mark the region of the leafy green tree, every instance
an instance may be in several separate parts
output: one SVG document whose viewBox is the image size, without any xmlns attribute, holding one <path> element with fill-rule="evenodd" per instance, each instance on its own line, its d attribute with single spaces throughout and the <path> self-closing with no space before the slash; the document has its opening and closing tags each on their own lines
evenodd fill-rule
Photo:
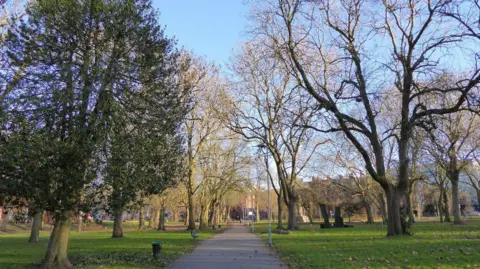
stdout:
<svg viewBox="0 0 480 269">
<path fill-rule="evenodd" d="M 109 147 L 109 155 L 105 172 L 104 183 L 111 194 L 108 198 L 109 209 L 114 215 L 114 227 L 112 237 L 123 237 L 122 220 L 122 215 L 125 208 L 129 203 L 143 200 L 143 198 L 159 193 L 166 188 L 173 185 L 178 177 L 183 160 L 182 139 L 174 134 L 164 134 L 161 130 L 142 135 L 138 128 L 137 132 L 133 131 L 128 134 L 121 135 L 113 139 Z"/>
<path fill-rule="evenodd" d="M 159 145 L 170 145 L 171 141 L 179 139 L 174 134 L 178 129 L 176 124 L 170 124 L 169 120 L 181 117 L 183 106 L 178 105 L 179 97 L 171 83 L 170 77 L 175 71 L 174 41 L 165 37 L 149 0 L 106 1 L 94 0 L 81 1 L 65 0 L 30 1 L 27 10 L 27 21 L 12 29 L 1 48 L 10 64 L 2 67 L 1 75 L 10 74 L 8 84 L 2 86 L 2 128 L 12 139 L 10 145 L 2 148 L 2 162 L 8 173 L 2 173 L 2 181 L 9 181 L 8 186 L 26 186 L 17 194 L 28 199 L 34 191 L 45 209 L 53 213 L 55 222 L 42 267 L 71 267 L 67 254 L 67 249 L 71 218 L 80 209 L 84 189 L 98 178 L 98 173 L 110 159 L 111 147 L 117 138 L 125 135 L 117 132 L 128 115 L 126 130 L 137 130 L 129 142 L 139 151 L 152 147 L 149 151 L 139 154 L 134 163 L 148 160 L 134 171 L 143 179 L 162 174 L 161 178 L 166 178 L 163 169 L 165 165 L 150 160 L 166 157 L 159 149 Z M 166 135 L 150 136 L 167 125 L 171 126 Z M 14 149 L 19 150 L 15 154 L 24 157 L 17 160 L 9 157 Z M 152 125 L 146 132 L 140 127 Z M 168 124 L 152 124 L 152 120 Z M 164 118 L 161 114 L 174 115 Z M 16 129 L 12 122 L 18 122 Z M 42 173 L 31 174 L 34 170 Z"/>
</svg>

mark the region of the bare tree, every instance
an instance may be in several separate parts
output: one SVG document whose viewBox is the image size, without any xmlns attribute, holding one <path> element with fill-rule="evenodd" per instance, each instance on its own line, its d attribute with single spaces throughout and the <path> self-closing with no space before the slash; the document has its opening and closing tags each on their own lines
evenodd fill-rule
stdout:
<svg viewBox="0 0 480 269">
<path fill-rule="evenodd" d="M 476 151 L 474 154 L 474 163 L 466 169 L 465 173 L 466 173 L 469 179 L 471 186 L 475 189 L 477 197 L 477 202 L 480 207 L 480 176 L 478 172 L 478 165 L 480 164 L 480 160 Z"/>
<path fill-rule="evenodd" d="M 314 137 L 312 129 L 306 127 L 313 119 L 315 110 L 310 107 L 310 96 L 298 90 L 298 85 L 296 81 L 281 64 L 278 60 L 262 52 L 263 43 L 250 42 L 243 47 L 241 53 L 233 60 L 232 68 L 236 76 L 232 84 L 235 90 L 232 113 L 227 116 L 229 127 L 235 132 L 242 135 L 247 139 L 261 144 L 267 147 L 275 163 L 279 182 L 273 185 L 277 195 L 288 207 L 288 230 L 296 229 L 296 217 L 298 197 L 296 190 L 298 183 L 298 177 L 305 168 L 319 146 L 327 142 Z M 280 218 L 278 227 L 281 228 Z"/>
<path fill-rule="evenodd" d="M 478 151 L 480 145 L 479 138 L 477 134 L 477 129 L 479 125 L 479 118 L 469 111 L 462 111 L 457 113 L 445 115 L 437 118 L 436 122 L 437 128 L 429 133 L 429 141 L 425 146 L 428 152 L 434 157 L 435 161 L 445 172 L 446 176 L 450 181 L 452 189 L 452 207 L 454 224 L 462 224 L 460 211 L 459 196 L 459 192 L 460 174 L 467 172 L 467 168 L 471 163 L 475 152 Z"/>
<path fill-rule="evenodd" d="M 388 218 L 388 235 L 399 235 L 408 233 L 406 225 L 402 225 L 400 208 L 409 187 L 409 144 L 414 128 L 432 128 L 432 116 L 457 112 L 466 103 L 471 103 L 470 96 L 477 89 L 480 78 L 480 70 L 477 65 L 479 41 L 464 24 L 455 19 L 445 16 L 442 10 L 458 5 L 457 1 L 375 1 L 349 0 L 345 1 L 291 0 L 271 0 L 257 2 L 253 14 L 254 24 L 253 31 L 257 37 L 270 39 L 272 53 L 282 60 L 299 82 L 301 87 L 316 99 L 318 107 L 325 111 L 332 127 L 321 131 L 342 132 L 363 158 L 366 169 L 372 178 L 381 185 L 387 196 Z M 453 87 L 440 88 L 425 82 L 440 73 L 455 59 L 461 60 L 466 63 Z M 393 142 L 396 156 L 396 180 L 390 180 L 387 176 L 385 145 Z M 446 92 L 456 97 L 452 106 L 439 107 L 426 102 L 428 98 Z M 387 118 L 383 100 L 387 94 L 396 98 L 395 119 Z M 478 49 L 470 50 L 472 44 Z"/>
<path fill-rule="evenodd" d="M 200 167 L 202 179 L 202 185 L 200 189 L 200 228 L 205 228 L 207 224 L 210 226 L 220 224 L 222 219 L 218 216 L 221 214 L 221 206 L 227 193 L 231 191 L 244 191 L 248 186 L 248 180 L 247 176 L 251 161 L 247 158 L 243 152 L 245 148 L 244 143 L 233 137 L 227 140 L 217 136 L 216 139 L 210 141 L 201 154 L 200 161 Z"/>
<path fill-rule="evenodd" d="M 350 160 L 347 154 L 339 154 L 346 151 L 339 151 L 335 159 L 335 164 L 340 166 L 347 174 L 342 180 L 336 181 L 336 185 L 350 195 L 359 197 L 367 215 L 367 224 L 374 224 L 373 208 L 374 204 L 378 198 L 377 195 L 380 190 L 378 186 L 368 174 L 367 176 L 354 159 L 359 157 L 355 154 L 350 154 Z"/>
<path fill-rule="evenodd" d="M 185 60 L 183 64 L 187 65 L 186 70 L 180 80 L 185 88 L 190 88 L 193 93 L 191 110 L 184 121 L 184 126 L 186 134 L 186 148 L 187 154 L 186 161 L 187 171 L 183 181 L 186 187 L 188 202 L 188 229 L 191 230 L 195 229 L 195 220 L 194 201 L 193 197 L 201 185 L 201 182 L 196 182 L 196 176 L 195 171 L 198 165 L 198 158 L 200 153 L 209 139 L 220 129 L 221 123 L 215 117 L 215 111 L 211 104 L 218 103 L 216 90 L 218 90 L 220 86 L 218 78 L 218 73 L 215 67 L 207 64 L 201 59 L 196 59 L 184 53 Z"/>
</svg>

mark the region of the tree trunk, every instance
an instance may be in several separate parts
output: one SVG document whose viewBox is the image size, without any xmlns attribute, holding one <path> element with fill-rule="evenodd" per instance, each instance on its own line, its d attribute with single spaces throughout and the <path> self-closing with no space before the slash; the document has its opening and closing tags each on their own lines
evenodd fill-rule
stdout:
<svg viewBox="0 0 480 269">
<path fill-rule="evenodd" d="M 395 188 L 393 187 L 386 192 L 387 200 L 387 211 L 388 215 L 387 224 L 387 236 L 391 236 L 402 235 L 404 234 L 401 223 L 400 206 L 400 201 L 401 193 Z"/>
<path fill-rule="evenodd" d="M 41 219 L 43 214 L 42 211 L 39 211 L 35 213 L 33 217 L 33 222 L 32 222 L 30 238 L 29 238 L 28 242 L 35 243 L 39 242 L 39 234 L 41 223 Z"/>
<path fill-rule="evenodd" d="M 8 218 L 8 210 L 6 209 L 2 209 L 2 224 L 1 229 L 2 231 L 6 231 L 7 230 Z"/>
<path fill-rule="evenodd" d="M 277 195 L 278 214 L 277 219 L 277 229 L 279 230 L 283 230 L 282 213 L 283 213 L 282 210 L 283 197 L 282 196 L 283 194 L 280 187 L 279 194 L 280 195 Z"/>
<path fill-rule="evenodd" d="M 82 230 L 82 214 L 80 211 L 77 218 L 77 232 L 81 232 Z"/>
<path fill-rule="evenodd" d="M 213 219 L 215 215 L 215 205 L 213 201 L 210 207 L 211 207 L 211 212 L 209 211 L 207 211 L 208 219 L 208 225 L 210 228 L 213 224 Z"/>
<path fill-rule="evenodd" d="M 423 215 L 423 205 L 420 201 L 420 199 L 417 199 L 417 204 L 418 218 L 422 217 Z"/>
<path fill-rule="evenodd" d="M 200 215 L 199 219 L 200 221 L 199 225 L 199 229 L 203 229 L 207 227 L 207 225 L 208 217 L 207 219 L 209 207 L 206 205 L 202 205 L 200 209 Z"/>
<path fill-rule="evenodd" d="M 194 209 L 193 198 L 193 194 L 190 194 L 189 192 L 188 199 L 188 225 L 187 230 L 194 230 L 196 229 L 195 218 Z"/>
<path fill-rule="evenodd" d="M 231 218 L 230 214 L 231 208 L 229 204 L 226 208 L 226 217 L 227 221 L 231 221 Z"/>
<path fill-rule="evenodd" d="M 373 224 L 374 222 L 373 212 L 372 209 L 371 205 L 367 202 L 365 202 L 365 206 L 364 206 L 366 210 L 367 216 L 367 224 Z"/>
<path fill-rule="evenodd" d="M 443 194 L 445 191 L 442 187 L 440 190 L 440 193 L 437 204 L 439 204 L 436 206 L 440 209 L 438 211 L 440 219 L 440 223 L 443 223 L 444 221 L 443 214 L 444 212 L 444 208 L 442 200 L 443 200 Z"/>
<path fill-rule="evenodd" d="M 144 208 L 143 203 L 140 204 L 139 215 L 139 224 L 138 228 L 139 230 L 143 230 L 145 228 L 144 225 L 144 218 L 145 220 L 144 213 Z"/>
<path fill-rule="evenodd" d="M 291 198 L 289 199 L 288 208 L 288 220 L 287 229 L 290 230 L 298 229 L 296 221 L 297 213 L 296 206 L 297 200 L 293 198 Z"/>
<path fill-rule="evenodd" d="M 112 235 L 112 238 L 119 238 L 123 237 L 122 216 L 123 218 L 123 208 L 118 208 L 114 213 L 114 223 Z"/>
<path fill-rule="evenodd" d="M 415 217 L 413 213 L 412 206 L 412 191 L 410 188 L 407 193 L 407 206 L 408 222 L 410 227 L 413 223 L 415 223 Z M 415 187 L 414 186 L 412 183 L 411 188 Z"/>
<path fill-rule="evenodd" d="M 344 223 L 343 219 L 341 215 L 341 208 L 338 206 L 336 206 L 335 209 L 335 227 L 343 228 L 344 227 Z"/>
<path fill-rule="evenodd" d="M 217 215 L 216 222 L 215 222 L 218 226 L 218 224 L 222 224 L 223 222 L 223 217 L 225 210 L 226 209 L 219 204 L 217 206 Z M 223 210 L 221 209 L 223 208 Z"/>
<path fill-rule="evenodd" d="M 459 205 L 460 207 L 459 200 L 459 188 L 458 173 L 454 173 L 457 174 L 455 178 L 451 178 L 452 190 L 452 209 L 454 221 L 453 223 L 456 224 L 461 224 L 463 223 L 461 219 Z"/>
<path fill-rule="evenodd" d="M 173 222 L 176 224 L 178 221 L 178 210 L 174 210 L 172 211 L 173 215 Z"/>
<path fill-rule="evenodd" d="M 380 205 L 380 209 L 382 216 L 382 220 L 383 224 L 386 224 L 388 219 L 388 215 L 386 207 L 386 203 L 384 195 L 382 192 L 378 194 L 379 203 Z"/>
<path fill-rule="evenodd" d="M 319 204 L 319 206 L 321 210 L 321 214 L 324 221 L 324 223 L 323 223 L 325 228 L 329 228 L 330 226 L 329 217 L 329 213 L 328 215 L 327 209 L 325 204 Z"/>
<path fill-rule="evenodd" d="M 304 206 L 304 208 L 307 214 L 308 220 L 309 218 L 309 223 L 312 224 L 313 224 L 313 204 L 310 200 L 308 203 L 308 206 Z"/>
<path fill-rule="evenodd" d="M 165 208 L 161 208 L 160 212 L 160 216 L 157 230 L 165 230 L 165 210 L 166 212 Z"/>
<path fill-rule="evenodd" d="M 449 207 L 448 194 L 446 190 L 444 190 L 443 193 L 442 198 L 439 199 L 442 199 L 443 197 L 443 205 L 442 209 L 444 213 L 444 221 L 447 222 L 451 222 L 450 211 Z"/>
<path fill-rule="evenodd" d="M 189 206 L 185 207 L 185 214 L 183 222 L 184 220 L 184 223 L 185 226 L 188 225 L 189 217 L 189 207 L 187 207 Z"/>
<path fill-rule="evenodd" d="M 73 212 L 60 212 L 55 218 L 55 223 L 49 241 L 46 254 L 42 264 L 42 268 L 68 268 L 73 267 L 68 259 L 67 254 L 69 234 L 72 222 L 71 217 L 73 216 Z"/>
<path fill-rule="evenodd" d="M 161 213 L 159 209 L 155 209 L 154 212 L 154 221 L 152 227 L 153 228 L 155 229 L 156 226 L 157 228 L 160 221 L 160 213 Z"/>
<path fill-rule="evenodd" d="M 260 214 L 258 202 L 258 196 L 255 196 L 255 203 L 256 217 L 256 221 L 259 222 L 260 220 Z"/>
<path fill-rule="evenodd" d="M 150 211 L 148 223 L 147 228 L 150 229 L 153 227 L 154 223 L 156 220 L 154 219 L 155 213 L 152 207 L 150 210 Z"/>
<path fill-rule="evenodd" d="M 45 216 L 45 211 L 40 212 L 42 213 L 41 218 L 40 226 L 40 230 L 42 230 L 43 232 L 44 228 L 45 220 L 44 222 Z"/>
<path fill-rule="evenodd" d="M 477 199 L 477 203 L 480 208 L 480 189 L 478 189 L 477 191 L 476 189 Z M 480 185 L 480 182 L 479 183 Z"/>
</svg>

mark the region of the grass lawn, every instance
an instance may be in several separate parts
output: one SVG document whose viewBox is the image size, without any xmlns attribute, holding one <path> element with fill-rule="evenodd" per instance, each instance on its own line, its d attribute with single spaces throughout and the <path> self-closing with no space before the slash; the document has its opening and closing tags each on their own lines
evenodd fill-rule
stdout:
<svg viewBox="0 0 480 269">
<path fill-rule="evenodd" d="M 300 231 L 294 231 L 290 234 L 273 234 L 273 243 L 276 250 L 280 255 L 283 261 L 293 268 L 480 268 L 480 220 L 470 220 L 468 225 L 454 226 L 450 224 L 430 223 L 418 223 L 413 226 L 414 236 L 386 237 L 386 228 L 379 225 L 358 225 L 354 228 L 320 229 L 316 226 L 302 226 Z M 263 238 L 267 239 L 267 225 L 263 223 L 255 224 L 255 232 L 260 233 Z"/>
<path fill-rule="evenodd" d="M 75 268 L 155 268 L 164 267 L 176 258 L 192 250 L 195 244 L 188 231 L 180 230 L 162 232 L 154 231 L 132 231 L 126 230 L 123 238 L 111 239 L 111 229 L 98 231 L 71 232 L 68 255 Z M 40 263 L 45 253 L 48 241 L 49 232 L 41 232 L 41 243 L 27 243 L 29 233 L 0 234 L 0 268 L 4 269 L 9 268 L 31 268 Z M 162 246 L 161 257 L 159 261 L 153 260 L 151 242 L 158 241 L 162 242 Z M 198 231 L 200 241 L 207 238 L 219 231 L 206 230 Z"/>
</svg>

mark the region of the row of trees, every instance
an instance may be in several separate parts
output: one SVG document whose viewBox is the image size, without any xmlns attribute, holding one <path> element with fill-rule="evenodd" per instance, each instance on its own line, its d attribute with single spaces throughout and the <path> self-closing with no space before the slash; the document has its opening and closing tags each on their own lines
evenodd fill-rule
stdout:
<svg viewBox="0 0 480 269">
<path fill-rule="evenodd" d="M 1 182 L 3 196 L 20 197 L 28 201 L 29 211 L 35 218 L 32 232 L 38 237 L 38 223 L 43 210 L 51 212 L 55 221 L 43 263 L 44 268 L 71 266 L 67 256 L 67 246 L 72 217 L 81 211 L 88 212 L 100 198 L 108 206 L 104 208 L 116 216 L 113 236 L 122 236 L 122 212 L 128 204 L 159 193 L 177 181 L 182 172 L 183 152 L 182 122 L 191 107 L 191 90 L 182 85 L 182 77 L 191 67 L 191 58 L 180 54 L 175 48 L 175 41 L 165 36 L 157 20 L 157 14 L 148 0 L 112 1 L 86 1 L 31 1 L 26 10 L 26 20 L 13 22 L 0 47 L 0 68 Z"/>
<path fill-rule="evenodd" d="M 477 111 L 477 100 L 480 71 L 478 65 L 480 34 L 474 13 L 480 10 L 477 1 L 331 1 L 273 0 L 269 1 L 252 1 L 251 30 L 254 38 L 246 47 L 243 58 L 250 66 L 235 65 L 240 71 L 247 74 L 250 84 L 244 89 L 270 89 L 255 93 L 254 104 L 264 107 L 264 111 L 255 116 L 250 115 L 251 110 L 241 109 L 241 120 L 235 120 L 234 130 L 247 132 L 247 137 L 262 141 L 269 149 L 276 162 L 283 193 L 287 202 L 294 199 L 295 193 L 289 186 L 289 180 L 297 175 L 296 150 L 288 145 L 315 148 L 315 142 L 307 146 L 301 142 L 311 130 L 323 134 L 324 140 L 344 138 L 361 157 L 365 172 L 382 188 L 386 198 L 388 235 L 400 235 L 408 233 L 408 227 L 402 224 L 401 207 L 416 177 L 413 169 L 417 151 L 414 143 L 418 133 L 424 132 L 440 141 L 436 132 L 439 123 L 444 119 L 450 123 L 459 111 Z M 455 183 L 457 157 L 448 159 L 448 168 L 444 166 Z M 278 151 L 274 148 L 280 138 L 289 156 L 277 162 Z M 454 149 L 448 149 L 440 158 L 445 161 L 445 156 L 457 156 Z M 281 168 L 285 159 L 290 165 L 284 173 Z M 249 119 L 258 126 L 242 124 Z M 288 90 L 282 95 L 282 86 Z M 294 134 L 288 139 L 285 134 Z M 264 124 L 268 119 L 272 125 Z"/>
<path fill-rule="evenodd" d="M 237 194 L 250 187 L 249 177 L 252 160 L 246 153 L 245 142 L 225 127 L 220 114 L 228 100 L 225 85 L 216 66 L 175 48 L 175 40 L 166 37 L 149 0 L 115 1 L 94 0 L 82 2 L 68 1 L 34 1 L 28 4 L 23 21 L 12 18 L 8 20 L 8 33 L 1 42 L 1 105 L 0 116 L 2 129 L 1 152 L 1 200 L 6 202 L 20 199 L 26 203 L 33 220 L 31 241 L 37 242 L 43 212 L 48 211 L 55 221 L 43 264 L 45 268 L 71 265 L 67 256 L 68 237 L 73 217 L 77 217 L 79 230 L 82 224 L 82 213 L 100 209 L 114 217 L 113 237 L 123 237 L 122 217 L 126 211 L 139 210 L 139 228 L 144 228 L 145 216 L 150 215 L 148 226 L 161 230 L 165 228 L 165 214 L 168 208 L 172 210 L 176 219 L 182 206 L 185 210 L 188 229 L 196 229 L 196 220 L 200 221 L 200 228 L 218 224 L 240 200 Z M 145 212 L 146 205 L 150 206 L 151 212 Z"/>
<path fill-rule="evenodd" d="M 297 206 L 308 208 L 306 200 L 324 205 L 333 193 L 323 187 L 328 182 L 312 181 L 313 191 L 305 194 L 299 182 L 309 175 L 317 176 L 321 167 L 324 177 L 343 176 L 344 180 L 335 186 L 343 196 L 359 194 L 368 214 L 372 203 L 378 203 L 388 227 L 388 235 L 401 235 L 410 232 L 402 220 L 402 206 L 413 224 L 411 195 L 417 183 L 424 180 L 426 169 L 439 168 L 451 182 L 454 221 L 459 223 L 458 200 L 458 176 L 478 154 L 476 132 L 480 70 L 477 63 L 480 34 L 473 12 L 480 12 L 477 1 L 340 1 L 284 0 L 252 1 L 251 26 L 252 39 L 245 43 L 232 58 L 229 75 L 224 79 L 215 65 L 177 50 L 173 39 L 166 37 L 148 0 L 111 1 L 91 0 L 85 2 L 45 0 L 29 2 L 24 21 L 2 19 L 1 28 L 10 30 L 0 41 L 0 115 L 1 135 L 0 194 L 25 199 L 37 223 L 43 211 L 52 212 L 55 221 L 43 267 L 68 266 L 67 245 L 72 216 L 99 206 L 115 216 L 113 237 L 123 237 L 122 214 L 133 204 L 139 208 L 142 227 L 145 203 L 155 204 L 152 224 L 163 230 L 165 213 L 172 195 L 185 210 L 188 229 L 195 229 L 197 218 L 201 228 L 219 223 L 222 215 L 229 217 L 231 207 L 241 202 L 233 198 L 239 193 L 261 192 L 265 184 L 259 178 L 270 180 L 277 197 L 278 228 L 282 229 L 283 204 L 288 212 L 287 230 L 297 228 Z M 267 162 L 274 161 L 274 170 L 262 175 L 258 168 L 257 150 L 247 146 L 247 142 L 266 150 Z M 471 181 L 478 191 L 478 178 L 470 172 Z"/>
</svg>

